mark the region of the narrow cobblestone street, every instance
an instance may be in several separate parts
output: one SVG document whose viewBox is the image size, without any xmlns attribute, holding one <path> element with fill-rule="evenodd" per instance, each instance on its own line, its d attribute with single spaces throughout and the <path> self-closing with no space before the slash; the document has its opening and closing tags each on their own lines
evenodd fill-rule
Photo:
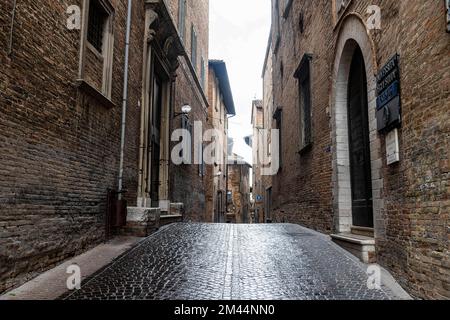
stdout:
<svg viewBox="0 0 450 320">
<path fill-rule="evenodd" d="M 144 240 L 131 250 L 82 284 L 81 290 L 65 295 L 65 299 L 140 299 L 220 300 L 225 299 L 241 300 L 296 299 L 314 300 L 319 299 L 392 299 L 397 297 L 385 286 L 380 290 L 368 290 L 367 284 L 366 266 L 329 241 L 326 237 L 296 225 L 287 224 L 273 225 L 188 224 L 173 224 Z"/>
</svg>

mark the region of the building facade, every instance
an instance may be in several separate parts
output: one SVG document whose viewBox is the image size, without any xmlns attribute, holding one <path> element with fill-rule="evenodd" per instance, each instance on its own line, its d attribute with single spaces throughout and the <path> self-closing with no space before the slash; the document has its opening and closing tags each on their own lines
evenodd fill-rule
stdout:
<svg viewBox="0 0 450 320">
<path fill-rule="evenodd" d="M 252 173 L 253 177 L 252 182 L 252 192 L 254 204 L 253 206 L 254 222 L 259 223 L 264 222 L 265 211 L 264 204 L 264 199 L 265 191 L 263 181 L 261 166 L 259 162 L 259 154 L 265 152 L 266 145 L 264 143 L 264 137 L 263 133 L 264 125 L 264 117 L 263 102 L 260 100 L 254 100 L 252 103 L 252 110 L 251 123 L 253 127 L 252 145 L 251 145 L 253 153 L 253 168 Z"/>
<path fill-rule="evenodd" d="M 335 241 L 367 262 L 377 262 L 391 271 L 400 283 L 414 296 L 426 298 L 450 298 L 449 205 L 449 112 L 450 36 L 447 32 L 445 1 L 312 1 L 272 0 L 272 31 L 274 100 L 273 127 L 281 130 L 281 168 L 272 178 L 273 214 L 275 221 L 298 223 L 325 233 L 332 234 Z"/>
<path fill-rule="evenodd" d="M 227 223 L 237 223 L 239 224 L 251 222 L 251 211 L 252 207 L 251 202 L 251 192 L 250 177 L 251 165 L 245 162 L 243 158 L 233 153 L 228 159 L 228 181 L 227 204 Z"/>
<path fill-rule="evenodd" d="M 228 153 L 228 118 L 235 115 L 236 113 L 226 65 L 224 61 L 218 60 L 209 60 L 208 94 L 210 105 L 208 116 L 208 120 L 209 128 L 214 129 L 214 133 L 207 137 L 211 141 L 217 143 L 211 154 L 214 163 L 208 165 L 207 170 L 207 179 L 208 183 L 207 192 L 207 210 L 208 216 L 207 221 L 218 223 L 222 223 L 226 221 L 226 200 L 228 176 L 228 169 L 227 165 Z"/>
<path fill-rule="evenodd" d="M 0 8 L 1 42 L 0 55 L 2 70 L 0 74 L 0 156 L 2 175 L 0 186 L 0 292 L 18 285 L 62 261 L 104 241 L 107 228 L 107 189 L 119 190 L 119 175 L 123 184 L 123 196 L 131 208 L 160 207 L 163 215 L 170 215 L 172 203 L 184 203 L 185 220 L 200 220 L 206 217 L 205 191 L 206 187 L 205 174 L 199 174 L 199 166 L 175 166 L 170 160 L 172 130 L 182 127 L 181 106 L 188 103 L 192 108 L 188 122 L 198 121 L 206 126 L 208 103 L 206 90 L 208 59 L 208 1 L 150 0 L 132 1 L 128 77 L 125 82 L 125 46 L 127 19 L 127 0 L 76 0 L 70 3 L 45 0 L 38 3 L 33 1 L 10 2 Z M 124 99 L 127 103 L 125 132 L 122 136 L 122 107 Z M 123 174 L 120 173 L 122 137 L 124 137 Z M 123 93 L 126 82 L 127 96 Z"/>
<path fill-rule="evenodd" d="M 182 116 L 171 120 L 171 131 L 187 127 L 191 129 L 192 135 L 192 164 L 184 165 L 177 165 L 171 162 L 169 166 L 170 170 L 169 187 L 170 201 L 176 203 L 182 203 L 184 207 L 184 220 L 189 221 L 209 221 L 206 209 L 206 194 L 207 186 L 206 165 L 202 156 L 202 152 L 205 145 L 201 138 L 202 134 L 208 127 L 207 119 L 209 110 L 208 91 L 209 29 L 209 1 L 172 0 L 167 2 L 173 21 L 177 27 L 179 35 L 185 49 L 184 57 L 179 60 L 179 67 L 176 73 L 176 80 L 174 84 L 174 98 L 175 112 L 181 112 L 180 107 L 185 104 L 189 104 L 192 108 L 192 112 L 188 115 L 188 119 Z M 178 142 L 171 142 L 173 147 Z M 195 131 L 199 134 L 194 136 Z"/>
</svg>

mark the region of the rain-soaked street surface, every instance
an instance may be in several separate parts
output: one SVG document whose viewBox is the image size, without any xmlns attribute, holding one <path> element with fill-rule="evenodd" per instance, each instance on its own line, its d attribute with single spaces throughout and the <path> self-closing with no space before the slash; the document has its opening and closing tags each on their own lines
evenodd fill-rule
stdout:
<svg viewBox="0 0 450 320">
<path fill-rule="evenodd" d="M 287 224 L 259 225 L 205 224 L 173 224 L 144 240 L 133 249 L 83 283 L 81 289 L 65 297 L 69 299 L 120 299 L 229 300 L 328 299 L 391 299 L 396 297 L 387 287 L 382 286 L 380 290 L 370 290 L 367 286 L 366 266 L 335 245 L 326 237 L 296 225 Z"/>
</svg>

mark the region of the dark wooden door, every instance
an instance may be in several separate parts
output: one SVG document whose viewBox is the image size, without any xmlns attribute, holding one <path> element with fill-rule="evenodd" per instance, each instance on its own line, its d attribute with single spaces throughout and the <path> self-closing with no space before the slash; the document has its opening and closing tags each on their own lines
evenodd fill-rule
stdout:
<svg viewBox="0 0 450 320">
<path fill-rule="evenodd" d="M 367 89 L 367 83 L 364 60 L 361 51 L 357 48 L 353 57 L 351 67 L 349 81 L 348 104 L 349 144 L 350 158 L 352 197 L 353 225 L 363 227 L 373 227 L 373 207 L 372 190 L 371 167 L 368 114 Z"/>
<path fill-rule="evenodd" d="M 154 82 L 153 87 L 153 97 L 151 129 L 151 149 L 152 153 L 151 166 L 151 191 L 150 189 L 152 203 L 152 207 L 159 207 L 159 197 L 160 177 L 160 173 L 161 131 L 162 102 L 162 82 L 160 78 L 155 74 Z"/>
</svg>

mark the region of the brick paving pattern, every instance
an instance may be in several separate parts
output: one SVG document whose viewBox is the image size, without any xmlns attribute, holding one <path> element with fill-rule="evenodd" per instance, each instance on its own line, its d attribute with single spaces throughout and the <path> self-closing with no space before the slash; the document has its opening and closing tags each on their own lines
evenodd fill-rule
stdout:
<svg viewBox="0 0 450 320">
<path fill-rule="evenodd" d="M 256 300 L 287 299 L 291 300 L 344 299 L 391 299 L 396 297 L 385 286 L 379 290 L 368 290 L 367 284 L 366 266 L 353 258 L 322 236 L 296 225 L 285 224 L 269 225 L 191 224 L 173 224 L 143 241 L 136 247 L 83 283 L 81 290 L 66 295 L 65 299 L 112 300 L 118 299 L 149 300 Z"/>
</svg>

